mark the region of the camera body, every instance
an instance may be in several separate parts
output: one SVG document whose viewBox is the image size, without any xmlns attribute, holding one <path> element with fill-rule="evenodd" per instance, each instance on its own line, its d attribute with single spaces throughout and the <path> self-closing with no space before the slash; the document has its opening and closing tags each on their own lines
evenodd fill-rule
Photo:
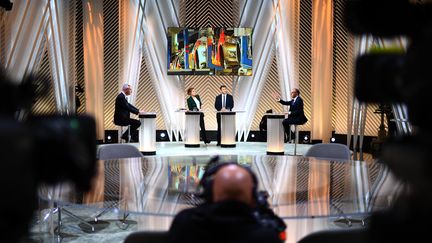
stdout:
<svg viewBox="0 0 432 243">
<path fill-rule="evenodd" d="M 405 103 L 408 108 L 410 122 L 421 129 L 427 129 L 431 119 L 424 115 L 424 108 L 432 105 L 432 101 L 426 92 L 432 88 L 432 74 L 429 65 L 432 48 L 430 44 L 432 40 L 432 4 L 414 4 L 407 0 L 382 0 L 378 1 L 366 0 L 351 0 L 347 2 L 345 14 L 346 25 L 349 31 L 355 34 L 370 34 L 377 38 L 404 36 L 410 41 L 405 53 L 402 49 L 376 51 L 360 56 L 356 62 L 355 85 L 355 95 L 361 101 L 379 103 Z"/>
<path fill-rule="evenodd" d="M 5 217 L 9 220 L 3 220 L 0 224 L 0 228 L 11 229 L 8 233 L 0 235 L 0 241 L 15 242 L 28 231 L 28 224 L 38 205 L 37 194 L 38 186 L 42 184 L 53 184 L 63 182 L 72 182 L 79 191 L 88 191 L 91 186 L 91 181 L 96 172 L 96 131 L 95 120 L 89 116 L 76 116 L 54 115 L 35 116 L 31 114 L 26 114 L 24 119 L 16 119 L 17 114 L 21 114 L 30 109 L 36 97 L 35 92 L 35 78 L 27 77 L 21 82 L 14 82 L 8 79 L 0 69 L 0 87 L 3 93 L 0 97 L 0 159 L 1 163 L 0 178 L 0 193 L 5 200 L 0 201 L 0 206 L 4 211 Z"/>
<path fill-rule="evenodd" d="M 407 106 L 409 119 L 414 128 L 412 134 L 405 136 L 393 137 L 384 143 L 381 159 L 400 180 L 404 182 L 405 190 L 400 193 L 395 201 L 394 206 L 387 211 L 374 213 L 371 219 L 371 226 L 368 232 L 371 237 L 370 242 L 412 241 L 413 236 L 423 238 L 429 236 L 428 218 L 432 215 L 430 208 L 432 204 L 432 195 L 430 191 L 432 184 L 432 169 L 429 152 L 432 145 L 432 130 L 430 126 L 432 120 L 427 114 L 432 104 L 429 93 L 432 88 L 432 74 L 430 64 L 432 52 L 432 3 L 422 3 L 405 0 L 350 0 L 346 2 L 345 15 L 345 20 L 348 30 L 355 34 L 369 34 L 377 38 L 404 36 L 408 39 L 408 45 L 405 53 L 398 50 L 386 50 L 376 51 L 360 56 L 356 61 L 355 87 L 355 95 L 361 102 L 387 103 L 402 103 Z"/>
</svg>

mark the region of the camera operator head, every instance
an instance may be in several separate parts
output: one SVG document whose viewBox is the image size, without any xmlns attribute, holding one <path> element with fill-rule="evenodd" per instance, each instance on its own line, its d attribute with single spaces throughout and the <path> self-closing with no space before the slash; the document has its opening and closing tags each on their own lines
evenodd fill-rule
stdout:
<svg viewBox="0 0 432 243">
<path fill-rule="evenodd" d="M 252 207 L 255 205 L 253 197 L 254 192 L 255 188 L 255 183 L 252 177 L 251 173 L 244 168 L 240 166 L 233 164 L 229 164 L 224 166 L 215 173 L 213 181 L 213 202 L 227 201 L 232 200 L 242 202 Z"/>
</svg>

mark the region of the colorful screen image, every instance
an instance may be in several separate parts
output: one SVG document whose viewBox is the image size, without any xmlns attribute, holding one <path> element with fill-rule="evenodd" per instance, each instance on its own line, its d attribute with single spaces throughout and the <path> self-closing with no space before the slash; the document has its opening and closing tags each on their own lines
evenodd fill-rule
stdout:
<svg viewBox="0 0 432 243">
<path fill-rule="evenodd" d="M 252 28 L 201 28 L 197 29 L 193 28 L 168 27 L 168 75 L 221 75 L 252 76 Z"/>
<path fill-rule="evenodd" d="M 173 163 L 169 163 L 168 177 L 169 179 L 168 186 L 169 190 L 173 191 L 188 192 L 196 192 L 199 185 L 200 180 L 205 172 L 205 164 L 191 164 Z"/>
</svg>

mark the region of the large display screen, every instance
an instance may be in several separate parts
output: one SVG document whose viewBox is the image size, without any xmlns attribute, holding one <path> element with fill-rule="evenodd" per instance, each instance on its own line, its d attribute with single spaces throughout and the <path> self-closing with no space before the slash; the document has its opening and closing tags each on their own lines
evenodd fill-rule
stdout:
<svg viewBox="0 0 432 243">
<path fill-rule="evenodd" d="M 252 76 L 252 28 L 192 28 L 168 27 L 168 45 L 167 49 L 168 57 L 167 66 L 169 75 L 227 75 Z"/>
</svg>

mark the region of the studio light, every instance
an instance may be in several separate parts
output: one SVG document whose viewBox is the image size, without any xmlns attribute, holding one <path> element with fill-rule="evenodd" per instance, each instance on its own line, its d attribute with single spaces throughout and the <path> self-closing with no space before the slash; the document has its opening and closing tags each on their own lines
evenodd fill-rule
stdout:
<svg viewBox="0 0 432 243">
<path fill-rule="evenodd" d="M 336 138 L 334 137 L 333 136 L 330 140 L 331 143 L 335 143 L 336 142 Z"/>
<path fill-rule="evenodd" d="M 303 143 L 309 143 L 309 136 L 307 135 L 306 134 L 303 138 Z"/>
<path fill-rule="evenodd" d="M 255 134 L 253 132 L 251 135 L 252 138 L 255 138 Z"/>
<path fill-rule="evenodd" d="M 161 132 L 160 135 L 161 138 L 165 138 L 166 137 L 166 133 L 165 132 Z"/>
</svg>

